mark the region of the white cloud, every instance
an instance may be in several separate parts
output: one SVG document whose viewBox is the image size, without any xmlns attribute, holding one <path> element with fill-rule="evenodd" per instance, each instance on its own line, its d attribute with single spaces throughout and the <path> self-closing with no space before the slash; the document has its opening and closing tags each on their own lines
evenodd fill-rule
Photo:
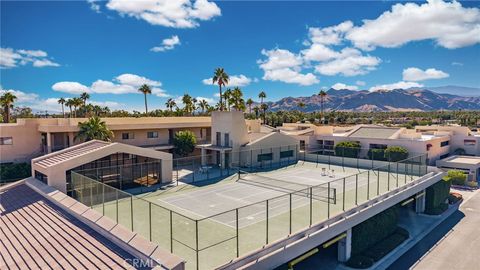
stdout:
<svg viewBox="0 0 480 270">
<path fill-rule="evenodd" d="M 319 64 L 315 67 L 315 71 L 321 74 L 331 76 L 336 75 L 351 76 L 362 75 L 376 69 L 376 66 L 380 64 L 381 60 L 376 57 L 368 55 L 363 55 L 359 50 L 352 48 L 344 48 L 337 57 L 333 60 L 327 62 L 323 62 Z"/>
<path fill-rule="evenodd" d="M 50 59 L 47 58 L 48 56 L 46 52 L 39 50 L 15 50 L 11 48 L 0 48 L 0 68 L 12 68 L 29 64 L 30 63 L 35 67 L 44 67 L 51 66 L 56 67 L 60 66 L 59 64 L 54 62 Z"/>
<path fill-rule="evenodd" d="M 139 93 L 138 89 L 141 85 L 146 84 L 150 86 L 152 91 L 152 94 L 159 97 L 166 97 L 170 96 L 161 88 L 162 82 L 149 79 L 135 74 L 126 73 L 115 77 L 112 81 L 98 80 L 92 83 L 90 87 L 84 85 L 77 82 L 72 82 L 66 81 L 62 82 L 58 82 L 52 85 L 52 89 L 56 91 L 72 94 L 79 94 L 85 92 L 89 93 L 110 94 L 132 94 Z"/>
<path fill-rule="evenodd" d="M 246 75 L 241 74 L 239 75 L 235 75 L 229 76 L 229 81 L 227 86 L 230 87 L 241 87 L 249 85 L 252 81 L 252 79 L 245 76 Z M 203 79 L 202 82 L 203 84 L 208 85 L 213 85 L 212 80 L 212 78 L 207 78 L 209 79 Z"/>
<path fill-rule="evenodd" d="M 359 86 L 364 86 L 367 84 L 365 83 L 367 82 L 358 80 L 357 82 L 356 80 L 356 84 Z"/>
<path fill-rule="evenodd" d="M 454 66 L 463 66 L 464 64 L 460 62 L 452 62 L 451 65 Z"/>
<path fill-rule="evenodd" d="M 216 104 L 218 101 L 216 99 L 212 98 L 210 98 L 198 96 L 197 98 L 196 96 L 197 101 L 205 100 L 208 104 L 212 106 Z"/>
<path fill-rule="evenodd" d="M 437 69 L 433 68 L 429 68 L 425 70 L 420 69 L 415 67 L 410 67 L 408 68 L 403 70 L 403 80 L 406 81 L 420 81 L 432 79 L 440 79 L 449 77 L 449 74 Z"/>
<path fill-rule="evenodd" d="M 84 85 L 77 82 L 64 81 L 62 82 L 58 82 L 53 85 L 52 84 L 52 89 L 55 91 L 67 93 L 72 94 L 80 94 L 84 92 L 90 93 L 91 91 L 88 87 Z"/>
<path fill-rule="evenodd" d="M 387 90 L 402 89 L 406 89 L 414 87 L 423 87 L 423 84 L 420 84 L 416 82 L 410 82 L 401 81 L 394 83 L 390 84 L 378 85 L 374 86 L 369 89 L 370 91 Z"/>
<path fill-rule="evenodd" d="M 153 25 L 159 25 L 167 27 L 180 28 L 193 28 L 198 26 L 201 20 L 205 21 L 221 15 L 221 10 L 214 2 L 210 2 L 206 0 L 198 0 L 194 1 L 188 0 L 179 0 L 175 1 L 167 0 L 146 0 L 136 1 L 114 0 L 109 0 L 106 5 L 108 9 L 118 11 L 121 15 L 125 15 L 144 20 Z"/>
<path fill-rule="evenodd" d="M 301 56 L 293 54 L 292 52 L 282 49 L 274 49 L 270 50 L 262 50 L 262 54 L 268 59 L 256 61 L 264 72 L 263 80 L 279 81 L 297 84 L 305 86 L 319 83 L 319 81 L 314 74 L 310 73 L 304 74 L 301 73 L 301 67 L 303 63 Z"/>
<path fill-rule="evenodd" d="M 88 3 L 90 4 L 90 8 L 97 13 L 101 13 L 100 10 L 100 6 L 97 2 L 100 0 L 87 0 L 87 4 Z"/>
<path fill-rule="evenodd" d="M 39 99 L 39 97 L 37 94 L 33 93 L 27 93 L 19 90 L 7 89 L 0 89 L 0 95 L 2 95 L 7 92 L 11 93 L 17 97 L 17 98 L 15 101 L 15 103 L 31 103 Z"/>
<path fill-rule="evenodd" d="M 322 44 L 312 44 L 309 48 L 301 51 L 301 52 L 303 56 L 306 61 L 324 61 L 329 60 L 338 56 L 340 54 L 339 53 Z"/>
<path fill-rule="evenodd" d="M 161 46 L 157 46 L 150 49 L 151 51 L 156 52 L 161 52 L 174 49 L 174 47 L 181 44 L 180 41 L 179 37 L 176 35 L 173 36 L 169 38 L 167 38 L 162 41 Z"/>
<path fill-rule="evenodd" d="M 350 90 L 358 90 L 358 87 L 354 85 L 347 85 L 343 83 L 337 83 L 333 85 L 330 87 L 336 90 L 341 90 L 345 89 Z"/>
<path fill-rule="evenodd" d="M 332 45 L 338 45 L 342 43 L 343 38 L 344 34 L 350 30 L 353 26 L 353 23 L 350 21 L 346 21 L 337 25 L 323 28 L 317 28 L 313 27 L 309 28 L 309 37 L 311 41 L 315 44 Z"/>
<path fill-rule="evenodd" d="M 440 46 L 451 49 L 468 46 L 480 43 L 480 9 L 476 8 L 464 8 L 458 1 L 446 2 L 439 0 L 428 0 L 427 3 L 421 4 L 412 3 L 398 4 L 393 5 L 391 11 L 387 11 L 374 20 L 364 20 L 361 26 L 355 27 L 348 31 L 346 38 L 352 41 L 356 47 L 366 50 L 371 50 L 378 46 L 391 48 L 401 46 L 409 42 L 432 39 Z"/>
</svg>

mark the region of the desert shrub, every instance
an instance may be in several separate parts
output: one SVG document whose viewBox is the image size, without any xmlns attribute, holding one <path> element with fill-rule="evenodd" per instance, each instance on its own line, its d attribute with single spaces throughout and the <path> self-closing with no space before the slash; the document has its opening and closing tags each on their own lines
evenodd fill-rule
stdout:
<svg viewBox="0 0 480 270">
<path fill-rule="evenodd" d="M 372 160 L 376 160 L 385 161 L 385 150 L 381 149 L 369 149 L 368 154 L 367 152 L 368 158 L 368 159 Z"/>
<path fill-rule="evenodd" d="M 354 158 L 358 158 L 359 153 L 361 148 L 361 146 L 359 142 L 351 141 L 342 141 L 344 142 L 340 142 L 335 145 L 335 154 L 336 156 L 340 156 Z"/>
<path fill-rule="evenodd" d="M 451 183 L 451 179 L 448 177 L 444 177 L 443 179 L 431 186 L 426 189 L 425 210 L 427 214 L 437 215 L 443 212 L 442 210 L 446 210 L 448 207 L 445 202 L 449 196 Z"/>
<path fill-rule="evenodd" d="M 373 259 L 366 256 L 358 255 L 354 255 L 356 256 L 352 256 L 346 263 L 347 266 L 350 267 L 360 269 L 365 269 L 371 267 L 374 263 Z"/>
<path fill-rule="evenodd" d="M 375 244 L 382 239 L 383 239 L 394 232 L 397 226 L 399 211 L 398 206 L 394 206 L 384 211 L 361 223 L 356 226 L 352 230 L 352 254 L 357 255 L 361 253 Z"/>
<path fill-rule="evenodd" d="M 448 176 L 444 177 L 450 179 L 453 185 L 462 185 L 462 186 L 466 184 L 467 176 L 463 171 L 457 170 L 449 170 L 447 175 Z"/>
<path fill-rule="evenodd" d="M 393 162 L 396 162 L 407 159 L 409 155 L 409 153 L 407 149 L 403 147 L 399 146 L 390 146 L 386 148 L 384 156 L 386 160 Z"/>
</svg>

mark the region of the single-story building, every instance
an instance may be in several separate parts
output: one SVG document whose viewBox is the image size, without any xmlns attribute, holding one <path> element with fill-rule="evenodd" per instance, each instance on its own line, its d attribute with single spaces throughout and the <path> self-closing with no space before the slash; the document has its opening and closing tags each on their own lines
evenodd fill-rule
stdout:
<svg viewBox="0 0 480 270">
<path fill-rule="evenodd" d="M 450 157 L 440 160 L 436 162 L 437 167 L 443 169 L 452 169 L 459 170 L 463 171 L 468 174 L 467 181 L 480 181 L 480 157 L 476 156 L 450 156 Z"/>
</svg>

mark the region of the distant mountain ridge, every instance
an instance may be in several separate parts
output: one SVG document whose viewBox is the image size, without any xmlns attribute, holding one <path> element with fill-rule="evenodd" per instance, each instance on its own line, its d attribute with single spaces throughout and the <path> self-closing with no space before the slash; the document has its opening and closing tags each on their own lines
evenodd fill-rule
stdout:
<svg viewBox="0 0 480 270">
<path fill-rule="evenodd" d="M 364 112 L 373 111 L 422 111 L 445 110 L 480 110 L 480 96 L 464 96 L 438 93 L 430 90 L 417 88 L 415 89 L 403 89 L 385 90 L 369 91 L 365 90 L 357 91 L 345 89 L 328 89 L 327 96 L 324 105 L 325 110 L 354 111 L 360 111 Z M 321 106 L 320 103 L 320 96 L 314 95 L 307 97 L 287 97 L 275 102 L 268 102 L 269 110 L 275 111 L 282 110 L 300 110 L 306 112 L 319 111 Z M 305 108 L 299 108 L 299 102 L 305 103 Z"/>
</svg>

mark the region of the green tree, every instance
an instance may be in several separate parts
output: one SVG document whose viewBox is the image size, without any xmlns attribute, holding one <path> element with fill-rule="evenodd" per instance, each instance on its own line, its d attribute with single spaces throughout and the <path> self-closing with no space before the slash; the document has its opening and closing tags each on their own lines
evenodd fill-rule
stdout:
<svg viewBox="0 0 480 270">
<path fill-rule="evenodd" d="M 65 105 L 66 101 L 65 98 L 61 97 L 58 101 L 58 104 L 61 104 L 63 117 L 65 118 L 64 103 Z"/>
<path fill-rule="evenodd" d="M 217 83 L 219 86 L 220 107 L 220 111 L 223 111 L 224 108 L 222 100 L 223 95 L 222 92 L 222 86 L 224 86 L 228 84 L 229 80 L 229 75 L 225 72 L 223 68 L 218 68 L 216 69 L 215 69 L 213 78 L 212 79 L 213 84 Z"/>
<path fill-rule="evenodd" d="M 260 106 L 260 107 L 263 112 L 263 123 L 265 126 L 266 122 L 266 112 L 268 108 L 268 105 L 266 103 L 262 103 Z"/>
<path fill-rule="evenodd" d="M 226 109 L 229 111 L 230 110 L 231 102 L 232 91 L 231 89 L 227 89 L 225 92 L 224 90 L 223 97 Z"/>
<path fill-rule="evenodd" d="M 207 101 L 205 99 L 201 99 L 198 103 L 198 105 L 201 110 L 202 116 L 208 108 L 208 106 L 209 106 Z"/>
<path fill-rule="evenodd" d="M 101 120 L 98 116 L 94 116 L 83 122 L 78 122 L 79 131 L 75 137 L 75 140 L 81 140 L 86 141 L 95 140 L 110 141 L 114 135 L 112 131 L 108 129 L 105 122 Z"/>
<path fill-rule="evenodd" d="M 230 102 L 233 106 L 234 109 L 238 111 L 244 111 L 245 109 L 245 102 L 243 98 L 243 93 L 239 87 L 236 87 L 232 90 L 230 98 Z"/>
<path fill-rule="evenodd" d="M 151 94 L 152 93 L 151 89 L 148 85 L 144 84 L 137 90 L 140 92 L 144 94 L 145 110 L 145 115 L 148 115 L 147 96 L 147 94 Z"/>
<path fill-rule="evenodd" d="M 73 104 L 72 105 L 74 108 L 74 116 L 76 119 L 77 115 L 77 108 L 80 108 L 83 104 L 83 100 L 81 98 L 75 97 L 72 100 Z"/>
<path fill-rule="evenodd" d="M 319 93 L 321 106 L 321 119 L 324 118 L 324 105 L 326 98 L 326 97 L 328 94 L 323 90 L 322 89 Z"/>
<path fill-rule="evenodd" d="M 13 108 L 13 104 L 17 98 L 15 95 L 10 92 L 5 92 L 0 98 L 0 104 L 3 108 L 4 117 L 3 115 L 4 124 L 5 123 L 9 123 L 10 121 L 10 109 Z"/>
<path fill-rule="evenodd" d="M 249 108 L 249 112 L 251 115 L 252 111 L 252 106 L 254 102 L 253 101 L 250 97 L 248 100 L 247 98 L 246 104 L 247 104 Z"/>
<path fill-rule="evenodd" d="M 297 105 L 300 109 L 301 111 L 304 107 L 305 109 L 305 103 L 301 102 L 298 102 Z"/>
<path fill-rule="evenodd" d="M 170 111 L 171 112 L 173 112 L 173 108 L 177 107 L 176 106 L 176 103 L 174 99 L 170 98 L 169 98 L 165 104 L 166 106 Z"/>
<path fill-rule="evenodd" d="M 334 148 L 336 156 L 340 156 L 352 158 L 358 158 L 359 152 L 360 154 L 361 147 L 360 143 L 355 141 L 344 141 L 336 144 Z"/>
<path fill-rule="evenodd" d="M 72 112 L 72 108 L 74 104 L 74 103 L 73 99 L 68 99 L 65 103 L 66 106 L 69 107 L 69 111 L 70 111 L 69 117 L 72 118 L 73 114 Z"/>
<path fill-rule="evenodd" d="M 182 102 L 184 105 L 184 111 L 187 113 L 185 114 L 191 115 L 192 113 L 195 109 L 195 103 L 193 98 L 188 94 L 184 94 L 184 95 L 182 98 Z"/>
<path fill-rule="evenodd" d="M 173 142 L 174 148 L 174 153 L 178 155 L 183 157 L 186 156 L 194 151 L 196 143 L 196 138 L 193 132 L 186 130 L 184 131 L 180 131 L 175 134 Z"/>
<path fill-rule="evenodd" d="M 387 161 L 396 162 L 407 159 L 409 155 L 409 153 L 407 149 L 403 147 L 399 146 L 390 146 L 386 148 L 385 153 L 385 158 Z"/>
</svg>

